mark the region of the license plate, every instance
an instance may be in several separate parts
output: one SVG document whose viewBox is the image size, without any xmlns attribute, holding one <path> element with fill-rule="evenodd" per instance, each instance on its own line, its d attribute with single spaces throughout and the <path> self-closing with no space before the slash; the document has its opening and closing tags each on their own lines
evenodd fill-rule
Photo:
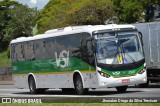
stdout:
<svg viewBox="0 0 160 106">
<path fill-rule="evenodd" d="M 130 83 L 130 79 L 124 79 L 123 78 L 122 83 Z"/>
</svg>

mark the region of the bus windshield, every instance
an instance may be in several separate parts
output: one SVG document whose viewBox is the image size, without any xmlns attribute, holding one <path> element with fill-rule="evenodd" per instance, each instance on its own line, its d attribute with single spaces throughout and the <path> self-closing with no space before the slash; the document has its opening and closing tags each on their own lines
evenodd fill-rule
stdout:
<svg viewBox="0 0 160 106">
<path fill-rule="evenodd" d="M 95 37 L 96 53 L 97 61 L 98 63 L 107 64 L 125 64 L 137 62 L 143 59 L 144 59 L 144 57 L 141 42 L 140 44 L 140 40 L 137 35 L 138 34 L 135 30 L 134 32 L 117 32 L 103 33 L 97 34 L 93 37 Z"/>
</svg>

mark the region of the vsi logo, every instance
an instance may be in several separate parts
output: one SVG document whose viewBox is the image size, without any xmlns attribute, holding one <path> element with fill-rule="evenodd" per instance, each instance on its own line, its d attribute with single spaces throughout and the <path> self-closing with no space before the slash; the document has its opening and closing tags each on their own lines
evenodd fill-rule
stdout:
<svg viewBox="0 0 160 106">
<path fill-rule="evenodd" d="M 120 72 L 118 71 L 114 72 L 111 73 L 115 76 L 120 75 Z"/>
<path fill-rule="evenodd" d="M 68 66 L 69 58 L 69 50 L 68 52 L 64 50 L 61 52 L 60 51 L 59 57 L 56 51 L 55 54 L 57 67 L 66 68 L 64 67 Z"/>
</svg>

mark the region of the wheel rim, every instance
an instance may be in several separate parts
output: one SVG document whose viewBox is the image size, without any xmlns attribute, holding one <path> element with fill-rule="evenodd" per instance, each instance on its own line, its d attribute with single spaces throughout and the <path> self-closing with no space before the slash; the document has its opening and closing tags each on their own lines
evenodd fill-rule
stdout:
<svg viewBox="0 0 160 106">
<path fill-rule="evenodd" d="M 33 91 L 34 91 L 34 83 L 33 79 L 30 79 L 30 90 Z"/>
<path fill-rule="evenodd" d="M 78 91 L 82 91 L 81 90 L 83 87 L 82 83 L 79 78 L 76 83 L 76 87 Z"/>
<path fill-rule="evenodd" d="M 76 77 L 75 88 L 78 94 L 81 94 L 83 91 L 83 84 L 80 76 L 78 76 Z"/>
</svg>

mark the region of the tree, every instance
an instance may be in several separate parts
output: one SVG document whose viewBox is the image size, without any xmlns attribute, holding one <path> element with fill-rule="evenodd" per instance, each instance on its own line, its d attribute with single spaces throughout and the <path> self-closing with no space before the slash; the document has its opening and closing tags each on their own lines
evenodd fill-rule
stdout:
<svg viewBox="0 0 160 106">
<path fill-rule="evenodd" d="M 0 18 L 0 51 L 7 49 L 9 42 L 13 39 L 18 38 L 16 37 L 27 36 L 32 36 L 32 30 L 36 24 L 36 9 L 32 9 L 25 5 L 23 5 L 17 2 L 8 0 L 2 0 L 4 1 L 0 2 L 0 13 L 1 11 Z"/>
<path fill-rule="evenodd" d="M 74 25 L 89 25 L 87 24 L 91 25 L 104 24 L 106 20 L 110 19 L 111 18 L 116 15 L 115 13 L 115 9 L 111 1 L 112 0 L 84 0 L 86 1 L 75 3 L 73 4 L 70 10 L 69 10 L 67 15 L 69 24 Z M 79 7 L 76 6 L 79 5 Z"/>
<path fill-rule="evenodd" d="M 120 23 L 132 23 L 139 22 L 143 20 L 146 22 L 152 21 L 154 16 L 154 11 L 155 7 L 160 6 L 160 0 L 112 0 L 114 5 L 118 8 L 116 9 L 117 13 L 118 21 Z"/>
<path fill-rule="evenodd" d="M 17 4 L 19 4 L 17 2 L 8 0 L 4 0 L 0 2 L 0 51 L 1 51 L 8 46 L 6 46 L 7 44 L 6 40 L 5 42 L 4 40 L 6 32 L 5 31 L 6 28 L 9 23 L 10 19 L 11 21 L 11 16 L 10 12 L 11 8 L 12 8 Z"/>
<path fill-rule="evenodd" d="M 18 6 L 17 4 L 14 8 L 13 10 L 12 8 L 11 15 L 12 19 L 10 21 L 6 29 L 7 35 L 8 35 L 10 39 L 14 39 L 18 37 L 26 37 L 34 35 L 32 33 L 32 31 L 33 29 L 36 24 L 36 14 L 37 12 L 36 11 L 38 10 L 30 8 L 29 7 L 25 5 L 19 4 Z"/>
<path fill-rule="evenodd" d="M 140 4 L 141 3 L 143 7 L 143 11 L 145 12 L 145 21 L 148 22 L 153 20 L 154 12 L 154 8 L 160 6 L 160 0 L 140 0 Z"/>
<path fill-rule="evenodd" d="M 117 11 L 118 22 L 121 23 L 128 23 L 128 24 L 137 22 L 142 20 L 143 18 L 143 13 L 142 15 L 143 11 L 143 8 L 140 2 L 138 1 L 140 0 L 113 0 L 113 4 L 117 7 L 116 11 Z"/>
<path fill-rule="evenodd" d="M 38 12 L 37 18 L 38 22 L 37 20 L 38 26 L 38 33 L 44 33 L 46 30 L 54 28 L 62 27 L 66 26 L 67 22 L 66 24 L 64 21 L 66 17 L 66 12 L 70 7 L 73 2 L 76 2 L 76 0 L 50 0 L 48 4 L 44 7 L 44 9 Z"/>
<path fill-rule="evenodd" d="M 87 25 L 104 24 L 104 20 L 105 22 L 107 20 L 116 15 L 115 14 L 114 7 L 111 1 L 112 0 L 50 0 L 50 2 L 46 5 L 44 9 L 39 12 L 38 17 L 38 29 L 39 33 L 44 33 L 46 30 L 56 28 L 69 26 L 76 25 Z"/>
</svg>

